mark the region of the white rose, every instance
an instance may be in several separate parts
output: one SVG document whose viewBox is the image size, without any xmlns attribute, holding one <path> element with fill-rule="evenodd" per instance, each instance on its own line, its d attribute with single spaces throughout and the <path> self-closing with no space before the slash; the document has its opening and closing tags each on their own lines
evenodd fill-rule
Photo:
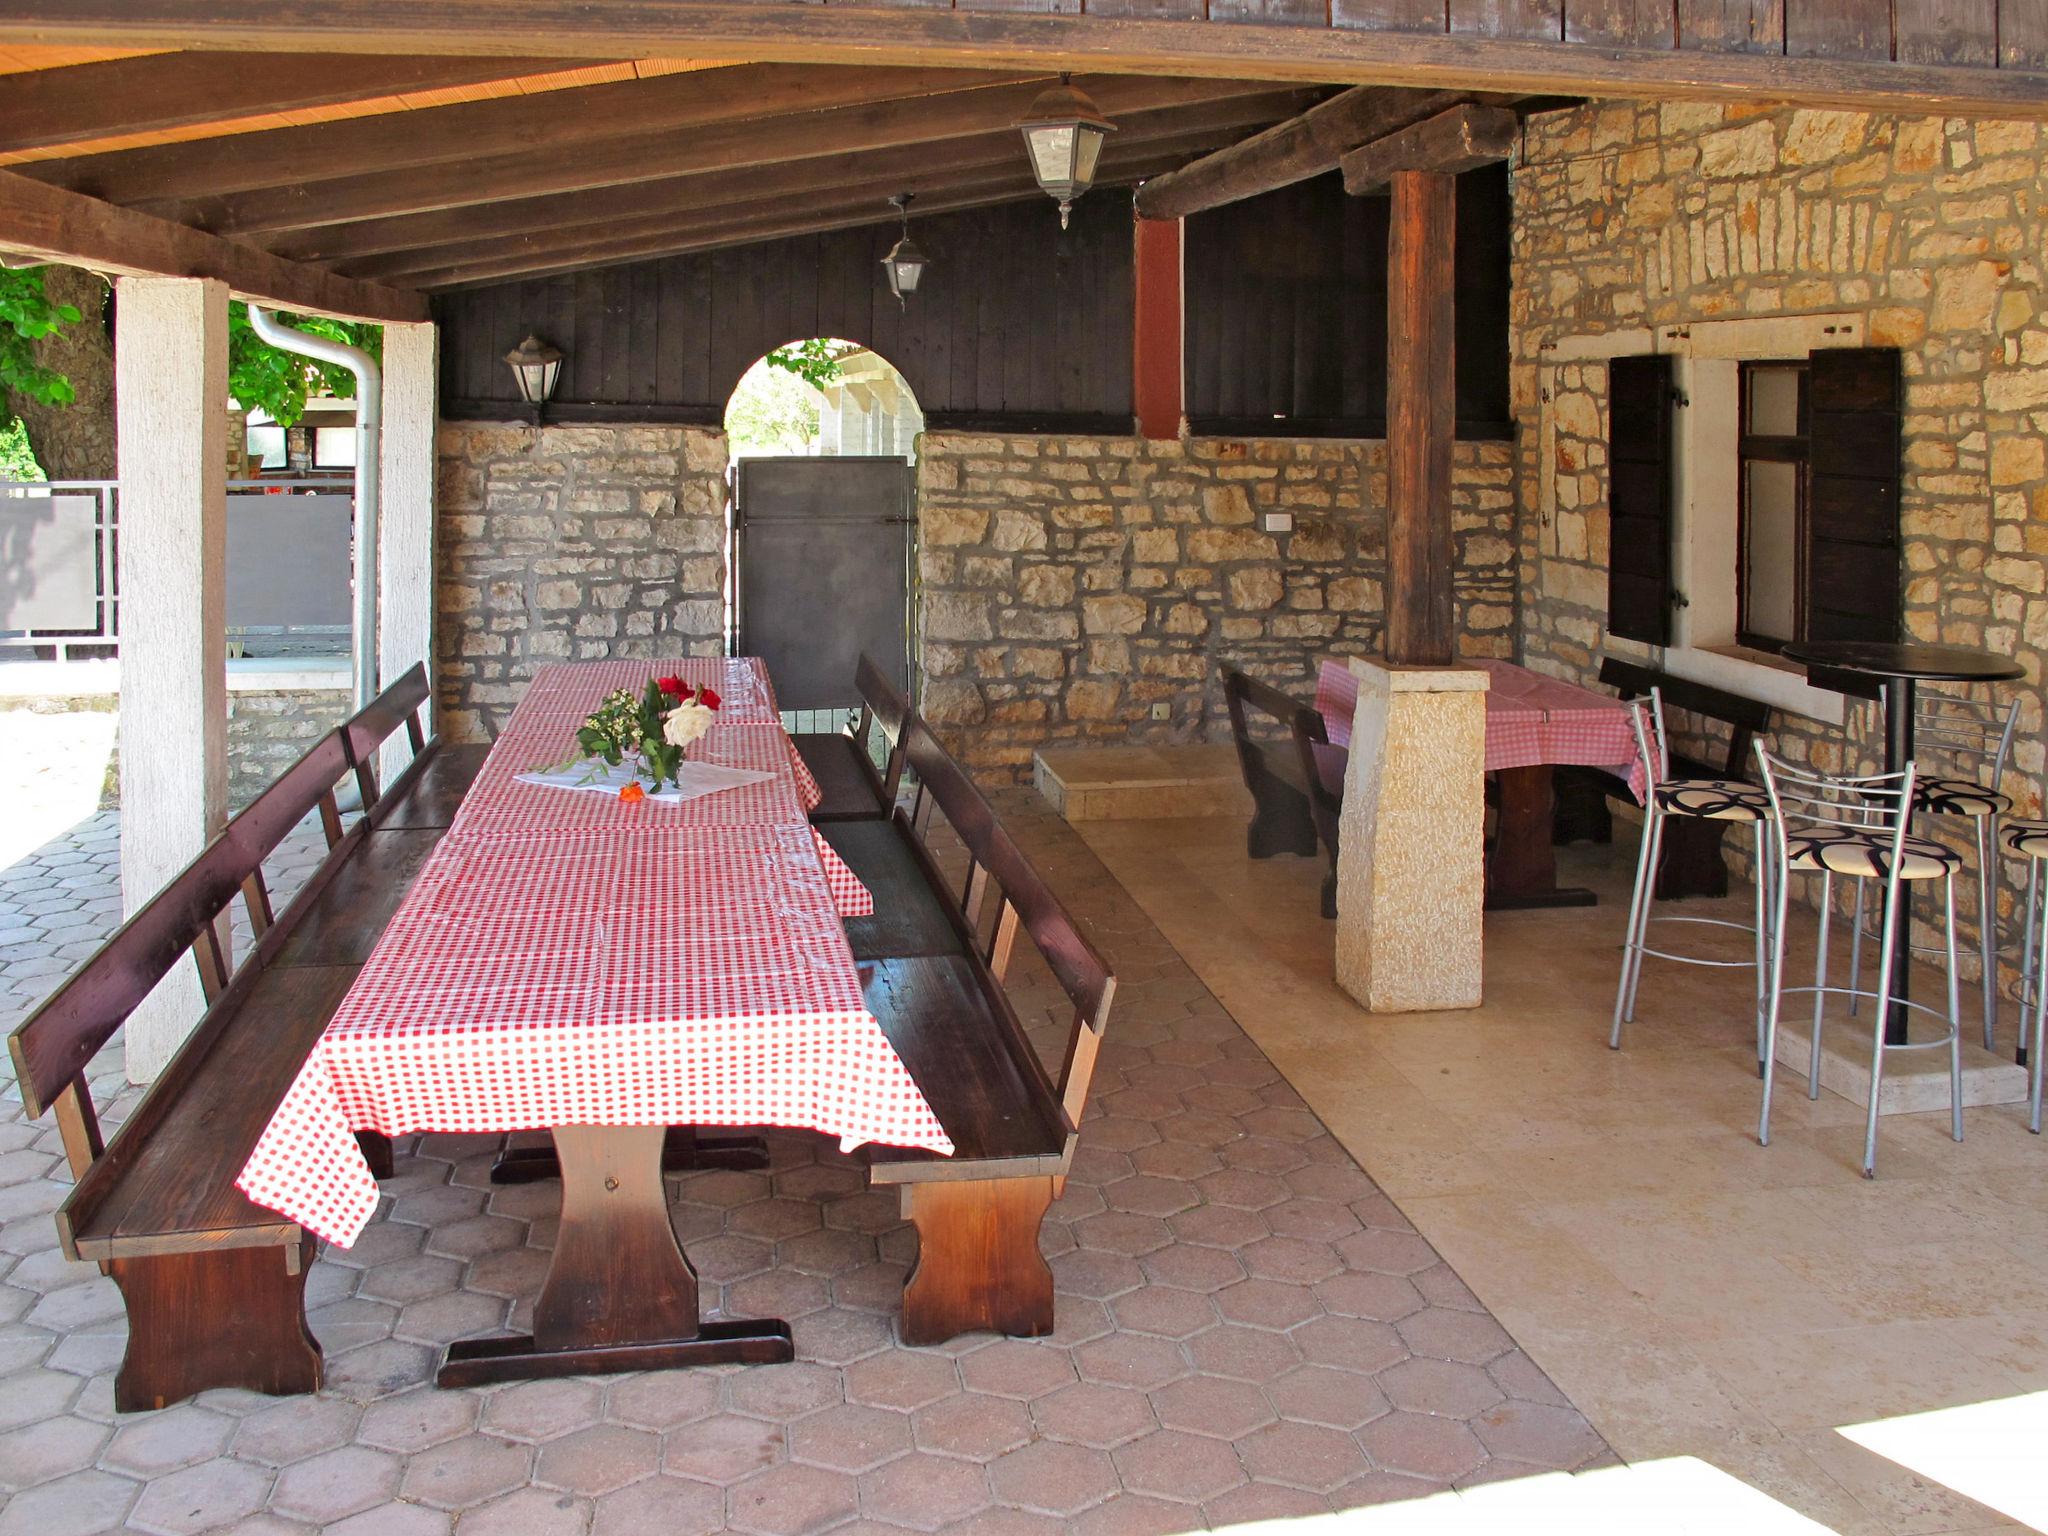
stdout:
<svg viewBox="0 0 2048 1536">
<path fill-rule="evenodd" d="M 680 748 L 685 748 L 705 734 L 715 719 L 716 712 L 692 700 L 686 700 L 669 711 L 665 719 L 663 734 L 667 743 Z"/>
</svg>

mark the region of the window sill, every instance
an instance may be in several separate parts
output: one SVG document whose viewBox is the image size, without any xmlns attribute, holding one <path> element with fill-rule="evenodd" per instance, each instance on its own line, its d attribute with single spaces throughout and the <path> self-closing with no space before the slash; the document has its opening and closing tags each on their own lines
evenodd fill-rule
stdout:
<svg viewBox="0 0 2048 1536">
<path fill-rule="evenodd" d="M 1764 702 L 1777 709 L 1787 711 L 1839 727 L 1844 723 L 1847 702 L 1843 695 L 1808 684 L 1803 667 L 1777 654 L 1731 644 L 1705 647 L 1673 646 L 1665 650 L 1663 666 L 1674 675 Z"/>
</svg>

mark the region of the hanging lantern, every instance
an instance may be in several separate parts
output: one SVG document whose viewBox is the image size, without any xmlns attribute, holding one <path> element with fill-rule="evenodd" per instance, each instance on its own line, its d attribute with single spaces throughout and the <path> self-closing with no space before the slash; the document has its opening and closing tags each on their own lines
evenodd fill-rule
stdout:
<svg viewBox="0 0 2048 1536">
<path fill-rule="evenodd" d="M 1071 85 L 1069 77 L 1063 74 L 1059 85 L 1042 92 L 1017 126 L 1024 136 L 1035 177 L 1043 190 L 1059 202 L 1061 227 L 1066 229 L 1072 204 L 1091 187 L 1103 144 L 1115 126 L 1085 94 Z"/>
<path fill-rule="evenodd" d="M 902 235 L 882 260 L 889 289 L 899 300 L 899 306 L 905 305 L 908 295 L 917 288 L 930 261 L 909 236 L 907 221 L 907 207 L 913 195 L 906 193 L 892 197 L 890 201 L 902 217 Z"/>
<path fill-rule="evenodd" d="M 535 334 L 530 334 L 519 346 L 505 355 L 504 360 L 513 370 L 523 401 L 537 409 L 544 406 L 555 391 L 563 358 L 561 350 L 541 341 Z"/>
</svg>

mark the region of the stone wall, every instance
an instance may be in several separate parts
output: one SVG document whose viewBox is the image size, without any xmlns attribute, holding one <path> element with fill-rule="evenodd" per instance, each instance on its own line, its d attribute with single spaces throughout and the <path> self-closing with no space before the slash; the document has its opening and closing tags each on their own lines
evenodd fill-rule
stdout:
<svg viewBox="0 0 2048 1536">
<path fill-rule="evenodd" d="M 1604 636 L 1607 559 L 1605 362 L 1552 362 L 1561 343 L 1637 328 L 1844 311 L 1859 317 L 1867 344 L 1902 348 L 1906 381 L 1904 508 L 1907 628 L 1913 636 L 2010 653 L 2026 667 L 2014 789 L 2023 813 L 2038 814 L 2043 763 L 2041 679 L 2048 642 L 2048 323 L 2042 315 L 2048 153 L 2041 125 L 1676 104 L 1592 106 L 1531 119 L 1514 183 L 1513 393 L 1520 434 L 1522 641 L 1529 664 L 1567 676 L 1589 677 L 1603 649 L 1635 651 Z M 1774 734 L 1778 750 L 1830 769 L 1877 766 L 1883 752 L 1878 712 L 1856 706 L 1842 728 L 1784 711 Z"/>
<path fill-rule="evenodd" d="M 537 668 L 555 661 L 721 653 L 724 642 L 726 443 L 722 432 L 704 428 L 653 426 L 532 426 L 491 423 L 443 423 L 439 439 L 437 661 L 441 729 L 453 740 L 487 739 L 495 733 Z"/>
<path fill-rule="evenodd" d="M 918 468 L 925 712 L 975 769 L 990 777 L 1027 773 L 1033 749 L 1048 743 L 1156 743 L 1225 739 L 1228 730 L 1217 670 L 1226 660 L 1307 698 L 1322 656 L 1377 651 L 1381 636 L 1385 566 L 1385 456 L 1383 443 L 1295 440 L 1153 442 L 1130 438 L 925 434 Z M 1460 444 L 1454 479 L 1459 640 L 1466 655 L 1511 655 L 1514 625 L 1515 517 L 1510 444 Z M 1292 532 L 1264 532 L 1262 513 L 1292 512 Z"/>
<path fill-rule="evenodd" d="M 232 809 L 243 807 L 352 713 L 352 695 L 347 684 L 331 688 L 297 687 L 273 690 L 230 689 L 227 698 L 228 797 Z"/>
</svg>

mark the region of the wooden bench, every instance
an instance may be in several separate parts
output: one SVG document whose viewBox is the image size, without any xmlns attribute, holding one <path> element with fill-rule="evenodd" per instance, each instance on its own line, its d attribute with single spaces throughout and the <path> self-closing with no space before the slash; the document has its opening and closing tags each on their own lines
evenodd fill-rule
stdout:
<svg viewBox="0 0 2048 1536">
<path fill-rule="evenodd" d="M 196 859 L 126 923 L 12 1033 L 9 1045 L 29 1118 L 54 1110 L 76 1185 L 55 1218 L 66 1256 L 99 1262 L 121 1290 L 130 1322 L 127 1350 L 114 1387 L 119 1411 L 155 1408 L 219 1385 L 280 1394 L 315 1390 L 321 1378 L 321 1352 L 304 1321 L 303 1290 L 315 1240 L 296 1224 L 250 1202 L 233 1183 L 381 929 L 418 859 L 421 840 L 438 838 L 482 756 L 428 744 L 414 712 L 428 700 L 424 670 L 416 667 L 370 707 L 319 742 L 226 826 Z M 201 1019 L 126 1122 L 104 1141 L 84 1074 L 141 1000 L 188 954 L 195 958 L 207 1006 Z M 282 914 L 273 912 L 262 863 L 307 815 L 318 810 L 328 843 L 326 856 Z M 374 753 L 403 722 L 416 756 L 382 796 L 377 792 Z M 238 899 L 246 906 L 255 942 L 237 966 L 223 938 L 227 910 Z M 369 811 L 344 830 L 333 790 L 353 773 Z"/>
<path fill-rule="evenodd" d="M 905 1343 L 930 1345 L 975 1329 L 1033 1337 L 1053 1330 L 1053 1279 L 1037 1243 L 1043 1216 L 1064 1183 L 1115 986 L 1106 964 L 996 818 L 990 805 L 923 723 L 913 715 L 904 733 L 905 757 L 917 785 L 915 802 L 883 822 L 830 824 L 821 829 L 877 897 L 877 917 L 848 921 L 867 1002 L 954 1144 L 952 1157 L 876 1146 L 866 1152 L 870 1183 L 901 1188 L 903 1213 L 919 1232 L 919 1258 L 906 1285 L 902 1327 Z M 1074 1009 L 1057 1082 L 1042 1064 L 1005 991 L 1004 980 L 1020 930 L 1035 946 Z M 968 866 L 956 884 L 948 880 L 926 837 L 934 815 L 941 817 L 965 849 Z"/>
<path fill-rule="evenodd" d="M 1674 777 L 1748 780 L 1754 735 L 1768 727 L 1771 706 L 1653 668 L 1609 657 L 1603 659 L 1598 679 L 1625 699 L 1647 697 L 1653 687 L 1660 691 L 1667 711 L 1677 710 L 1719 721 L 1730 727 L 1729 744 L 1720 764 L 1673 753 L 1670 770 Z M 1726 896 L 1729 877 L 1721 848 L 1727 823 L 1692 817 L 1668 818 L 1656 892 L 1658 900 Z M 1609 798 L 1632 797 L 1623 781 L 1594 768 L 1572 767 L 1557 769 L 1555 840 L 1561 843 L 1579 840 L 1610 841 L 1613 832 Z"/>
<path fill-rule="evenodd" d="M 870 657 L 861 655 L 854 679 L 863 704 L 843 732 L 793 734 L 790 740 L 821 789 L 822 799 L 809 818 L 815 823 L 888 818 L 897 798 L 903 763 L 901 737 L 910 712 L 906 698 L 888 680 Z M 883 769 L 877 769 L 873 754 L 872 735 L 878 735 L 887 746 Z"/>
<path fill-rule="evenodd" d="M 1247 832 L 1248 856 L 1259 860 L 1283 853 L 1314 856 L 1320 841 L 1329 863 L 1321 895 L 1323 917 L 1335 918 L 1340 816 L 1346 753 L 1329 745 L 1325 722 L 1314 708 L 1239 670 L 1225 667 L 1222 672 L 1226 705 L 1242 773 L 1256 808 Z M 1248 713 L 1254 710 L 1278 723 L 1287 733 L 1285 740 L 1254 737 Z"/>
</svg>

